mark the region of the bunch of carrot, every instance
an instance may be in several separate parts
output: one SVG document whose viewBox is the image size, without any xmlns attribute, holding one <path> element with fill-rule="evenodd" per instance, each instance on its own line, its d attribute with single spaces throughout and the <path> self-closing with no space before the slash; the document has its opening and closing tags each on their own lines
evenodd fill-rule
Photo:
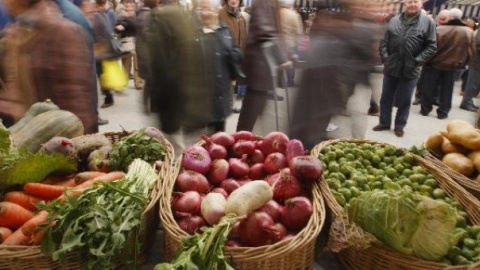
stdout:
<svg viewBox="0 0 480 270">
<path fill-rule="evenodd" d="M 126 173 L 118 171 L 107 173 L 93 171 L 91 172 L 82 172 L 73 177 L 65 179 L 55 178 L 48 178 L 41 182 L 37 183 L 28 183 L 23 186 L 23 191 L 12 191 L 5 193 L 3 201 L 0 204 L 0 244 L 11 245 L 38 245 L 46 231 L 37 230 L 38 226 L 46 223 L 48 215 L 47 211 L 38 211 L 36 204 L 42 201 L 46 203 L 59 198 L 64 200 L 64 193 L 69 196 L 73 196 L 81 194 L 82 190 L 93 186 L 95 182 L 115 181 L 123 178 Z"/>
</svg>

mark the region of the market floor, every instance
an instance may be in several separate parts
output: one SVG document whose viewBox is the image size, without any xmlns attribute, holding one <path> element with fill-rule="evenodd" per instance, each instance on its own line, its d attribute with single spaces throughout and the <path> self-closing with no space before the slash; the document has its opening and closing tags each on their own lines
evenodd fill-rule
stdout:
<svg viewBox="0 0 480 270">
<path fill-rule="evenodd" d="M 451 111 L 448 118 L 443 120 L 437 119 L 434 111 L 427 117 L 420 115 L 420 106 L 411 106 L 410 114 L 404 137 L 400 138 L 396 137 L 393 131 L 373 132 L 372 127 L 378 124 L 378 116 L 366 116 L 371 90 L 358 88 L 348 110 L 362 112 L 356 118 L 345 116 L 337 116 L 331 121 L 340 128 L 330 133 L 332 138 L 349 138 L 359 130 L 365 132 L 365 139 L 390 143 L 399 147 L 410 147 L 414 145 L 421 145 L 429 135 L 440 130 L 444 130 L 451 119 L 463 119 L 473 124 L 477 114 L 459 109 L 461 98 L 459 94 L 460 88 L 460 82 L 456 82 L 455 86 Z M 100 117 L 109 120 L 109 124 L 100 126 L 100 132 L 106 132 L 126 130 L 136 130 L 148 126 L 158 126 L 157 115 L 146 113 L 143 104 L 143 91 L 135 90 L 132 82 L 130 87 L 124 91 L 115 93 L 115 104 L 109 108 L 99 109 Z M 317 246 L 315 270 L 321 270 L 326 269 L 330 270 L 343 269 L 335 256 L 329 253 L 323 252 L 323 247 L 326 231 L 324 231 Z M 269 102 L 263 116 L 258 121 L 254 131 L 257 135 L 264 135 L 269 132 L 276 129 L 275 112 L 274 102 Z M 155 237 L 154 244 L 144 269 L 151 269 L 162 260 L 163 240 L 163 233 L 160 228 Z M 290 98 L 278 103 L 279 127 L 278 129 L 284 131 L 288 129 L 287 112 L 287 100 L 292 101 L 295 95 L 296 88 L 289 88 L 288 93 Z M 373 74 L 371 79 L 374 97 L 378 100 L 381 92 L 382 74 Z M 227 132 L 235 132 L 239 114 L 232 114 L 227 121 Z M 285 90 L 279 89 L 278 94 L 285 96 Z M 235 107 L 239 108 L 242 101 L 235 101 Z M 103 100 L 103 96 L 99 95 L 100 105 Z M 362 100 L 366 102 L 357 102 Z M 478 100 L 474 101 L 478 104 Z"/>
</svg>

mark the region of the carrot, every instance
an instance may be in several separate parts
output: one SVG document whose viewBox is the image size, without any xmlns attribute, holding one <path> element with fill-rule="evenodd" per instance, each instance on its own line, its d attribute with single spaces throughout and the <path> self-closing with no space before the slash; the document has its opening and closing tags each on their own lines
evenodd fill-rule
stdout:
<svg viewBox="0 0 480 270">
<path fill-rule="evenodd" d="M 104 172 L 92 171 L 86 171 L 84 172 L 78 173 L 75 177 L 75 182 L 77 185 L 89 180 L 105 174 Z"/>
<path fill-rule="evenodd" d="M 10 191 L 12 192 L 7 192 L 4 196 L 4 201 L 15 203 L 31 211 L 36 211 L 37 209 L 38 208 L 34 205 L 37 203 L 41 201 L 45 201 L 46 200 L 35 196 L 34 196 L 24 193 L 26 192 L 18 191 Z"/>
<path fill-rule="evenodd" d="M 47 176 L 41 183 L 45 184 L 49 184 L 52 185 L 57 183 L 58 182 L 68 179 L 72 178 L 72 176 L 68 175 L 70 176 Z"/>
<path fill-rule="evenodd" d="M 17 229 L 23 225 L 27 221 L 33 217 L 33 213 L 19 205 L 9 202 L 0 202 L 0 226 L 9 228 L 13 229 Z"/>
<path fill-rule="evenodd" d="M 47 222 L 48 212 L 43 210 L 22 225 L 21 229 L 23 234 L 28 237 L 31 237 L 34 233 L 36 228 L 40 225 Z"/>
<path fill-rule="evenodd" d="M 115 172 L 110 172 L 106 174 L 98 176 L 92 179 L 93 181 L 102 180 L 112 182 L 118 180 L 119 180 L 125 177 L 125 173 L 121 171 L 113 171 Z"/>
<path fill-rule="evenodd" d="M 7 245 L 28 245 L 30 239 L 22 233 L 21 229 L 18 229 L 15 231 L 8 237 L 2 242 L 2 244 Z"/>
<path fill-rule="evenodd" d="M 12 232 L 9 228 L 5 227 L 0 227 L 0 243 L 1 243 L 12 234 Z"/>
<path fill-rule="evenodd" d="M 66 187 L 54 185 L 50 185 L 41 183 L 28 183 L 24 185 L 24 191 L 28 194 L 48 199 L 55 199 L 62 195 L 63 191 L 67 188 Z"/>
<path fill-rule="evenodd" d="M 72 196 L 76 196 L 81 194 L 83 192 L 80 190 L 85 189 L 91 187 L 97 181 L 112 182 L 121 179 L 125 176 L 125 172 L 114 171 L 116 172 L 111 172 L 94 178 L 86 181 L 78 185 L 73 188 L 75 190 L 69 190 L 67 191 L 67 195 Z M 65 201 L 65 199 L 63 195 L 59 198 L 63 201 Z"/>
<path fill-rule="evenodd" d="M 56 183 L 53 185 L 67 187 L 72 187 L 76 186 L 75 178 L 71 178 L 66 180 L 64 180 Z"/>
<path fill-rule="evenodd" d="M 34 234 L 31 238 L 30 244 L 31 243 L 33 245 L 40 245 L 41 241 L 42 240 L 44 235 L 46 234 L 46 230 L 42 230 L 34 233 Z"/>
</svg>

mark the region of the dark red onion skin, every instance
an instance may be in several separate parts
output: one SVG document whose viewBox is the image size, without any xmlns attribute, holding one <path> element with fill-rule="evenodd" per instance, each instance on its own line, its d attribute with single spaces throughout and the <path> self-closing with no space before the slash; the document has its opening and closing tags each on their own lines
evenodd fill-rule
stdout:
<svg viewBox="0 0 480 270">
<path fill-rule="evenodd" d="M 186 217 L 180 218 L 177 222 L 178 226 L 183 230 L 189 234 L 192 235 L 198 230 L 202 227 L 206 225 L 206 223 L 204 219 L 200 216 L 188 216 Z"/>
<path fill-rule="evenodd" d="M 278 222 L 280 221 L 283 209 L 283 208 L 284 207 L 274 200 L 270 200 L 262 207 L 257 211 L 262 211 L 266 213 L 271 217 L 274 222 Z"/>
<path fill-rule="evenodd" d="M 302 142 L 296 139 L 292 139 L 294 140 L 291 140 L 287 143 L 285 155 L 287 159 L 287 161 L 289 161 L 293 158 L 297 156 L 301 156 L 305 155 L 305 150 Z"/>
<path fill-rule="evenodd" d="M 227 199 L 229 194 L 222 188 L 218 187 L 214 188 L 210 191 L 211 193 L 214 192 L 222 194 Z"/>
<path fill-rule="evenodd" d="M 229 239 L 225 242 L 225 246 L 233 248 L 240 247 L 241 247 L 241 245 L 238 241 L 230 239 Z"/>
<path fill-rule="evenodd" d="M 269 174 L 273 174 L 276 173 L 282 169 L 287 167 L 288 165 L 286 158 L 284 154 L 277 152 L 276 152 L 269 154 L 265 159 L 264 163 L 264 167 L 265 171 Z"/>
<path fill-rule="evenodd" d="M 250 167 L 249 178 L 251 179 L 260 180 L 265 179 L 266 173 L 265 169 L 264 171 L 264 167 L 263 163 L 259 163 L 255 164 Z"/>
<path fill-rule="evenodd" d="M 178 191 L 183 192 L 192 191 L 196 191 L 201 194 L 205 194 L 209 192 L 210 188 L 210 185 L 208 181 L 205 176 L 195 171 L 185 170 L 178 175 L 176 182 L 176 186 Z"/>
<path fill-rule="evenodd" d="M 210 169 L 210 172 L 208 176 L 208 180 L 213 184 L 217 185 L 227 179 L 229 173 L 230 167 L 229 162 L 223 159 L 216 159 L 218 160 L 214 160 Z"/>
<path fill-rule="evenodd" d="M 261 150 L 257 149 L 255 149 L 253 153 L 247 159 L 249 164 L 252 165 L 259 163 L 263 163 L 265 160 L 265 156 Z"/>
<path fill-rule="evenodd" d="M 202 147 L 198 145 L 193 145 L 186 148 L 183 153 L 182 163 L 183 169 L 195 171 L 205 175 L 209 170 L 211 166 L 212 161 L 210 156 L 207 150 Z"/>
<path fill-rule="evenodd" d="M 252 181 L 251 179 L 245 178 L 246 179 L 238 180 L 236 181 L 241 185 L 239 186 L 243 186 L 243 185 L 248 183 Z"/>
<path fill-rule="evenodd" d="M 292 158 L 289 162 L 289 167 L 292 174 L 299 179 L 303 180 L 314 181 L 318 179 L 322 175 L 323 171 L 323 167 L 320 161 L 317 157 L 310 155 L 303 156 L 299 156 Z"/>
<path fill-rule="evenodd" d="M 231 135 L 225 132 L 218 132 L 211 135 L 210 139 L 215 143 L 223 146 L 226 148 L 231 147 L 235 142 L 235 138 Z"/>
<path fill-rule="evenodd" d="M 268 228 L 268 230 L 272 235 L 272 239 L 270 244 L 273 244 L 280 241 L 286 236 L 288 232 L 286 228 L 283 224 L 277 222 L 277 223 Z"/>
<path fill-rule="evenodd" d="M 238 238 L 239 236 L 240 221 L 237 221 L 232 228 L 232 229 L 229 234 L 229 237 Z"/>
<path fill-rule="evenodd" d="M 206 143 L 205 148 L 208 152 L 211 158 L 211 159 L 215 160 L 216 159 L 222 159 L 226 158 L 228 153 L 225 147 L 221 145 L 214 143 L 210 138 L 205 135 L 202 135 L 201 137 Z"/>
<path fill-rule="evenodd" d="M 266 245 L 272 242 L 273 234 L 267 229 L 274 225 L 274 223 L 270 216 L 264 212 L 257 212 L 250 213 L 244 220 L 241 221 L 239 229 L 240 237 L 241 242 L 247 246 L 254 247 Z"/>
<path fill-rule="evenodd" d="M 238 140 L 232 147 L 232 153 L 237 157 L 241 157 L 245 154 L 247 155 L 251 155 L 255 150 L 255 142 L 246 140 Z"/>
<path fill-rule="evenodd" d="M 281 223 L 289 230 L 298 231 L 304 228 L 308 223 L 313 212 L 313 207 L 311 202 L 308 198 L 304 197 L 295 197 L 285 201 L 285 205 L 282 214 L 281 219 Z"/>
<path fill-rule="evenodd" d="M 172 210 L 175 216 L 184 216 L 189 214 L 192 215 L 198 215 L 200 212 L 200 207 L 202 199 L 201 195 L 195 191 L 189 191 L 182 193 L 178 192 L 174 192 L 174 198 L 172 202 Z M 189 204 L 189 206 L 185 205 Z"/>
<path fill-rule="evenodd" d="M 281 201 L 292 198 L 298 196 L 302 193 L 302 184 L 298 179 L 291 175 L 289 168 L 285 168 L 280 171 L 280 175 L 278 180 L 277 180 L 272 188 L 273 188 L 274 199 Z"/>
<path fill-rule="evenodd" d="M 280 176 L 280 172 L 277 173 L 268 175 L 265 179 L 270 186 L 273 187 L 278 180 Z"/>
<path fill-rule="evenodd" d="M 248 131 L 238 131 L 232 134 L 233 138 L 234 136 L 235 141 L 244 140 L 255 140 L 255 136 L 252 132 Z"/>
<path fill-rule="evenodd" d="M 288 136 L 282 132 L 274 131 L 275 132 L 271 132 L 264 137 L 261 149 L 264 154 L 266 155 L 270 154 L 274 152 L 279 152 L 283 154 L 284 154 L 286 150 L 287 144 L 289 140 Z"/>
<path fill-rule="evenodd" d="M 226 180 L 221 182 L 220 187 L 222 188 L 229 194 L 235 190 L 240 187 L 240 185 L 236 180 L 232 179 L 226 179 Z"/>
<path fill-rule="evenodd" d="M 237 179 L 247 177 L 250 171 L 250 168 L 246 162 L 247 155 L 243 155 L 241 159 L 234 158 L 230 158 L 228 162 L 229 164 L 230 171 L 229 172 L 232 177 Z"/>
</svg>

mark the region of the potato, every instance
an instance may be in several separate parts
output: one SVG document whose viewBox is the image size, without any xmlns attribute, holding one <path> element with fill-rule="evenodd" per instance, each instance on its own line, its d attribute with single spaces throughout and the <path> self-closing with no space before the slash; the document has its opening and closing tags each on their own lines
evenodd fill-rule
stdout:
<svg viewBox="0 0 480 270">
<path fill-rule="evenodd" d="M 240 217 L 248 214 L 258 209 L 264 205 L 273 198 L 273 190 L 267 182 L 263 180 L 256 180 L 245 184 L 232 192 L 229 196 L 226 203 L 225 210 L 225 214 L 233 213 Z"/>
<path fill-rule="evenodd" d="M 449 153 L 443 157 L 442 162 L 453 170 L 458 172 L 468 177 L 472 176 L 474 172 L 474 167 L 473 163 L 470 159 L 459 153 Z"/>
<path fill-rule="evenodd" d="M 443 140 L 444 142 L 444 138 L 440 133 L 437 133 L 430 135 L 425 142 L 425 147 L 429 150 L 431 150 L 438 153 L 441 151 Z"/>
<path fill-rule="evenodd" d="M 452 143 L 449 139 L 445 138 L 443 138 L 443 141 L 441 147 L 441 152 L 442 150 L 443 154 L 454 153 L 459 153 L 464 154 L 468 152 L 468 150 L 463 146 L 458 144 Z"/>
<path fill-rule="evenodd" d="M 456 143 L 462 145 L 471 150 L 480 150 L 480 135 L 474 127 L 469 123 L 463 120 L 452 120 L 447 126 L 448 134 L 448 138 L 451 142 Z"/>
<path fill-rule="evenodd" d="M 472 162 L 474 166 L 478 173 L 479 171 L 480 173 L 480 151 L 475 151 L 468 154 L 468 157 Z"/>
</svg>

